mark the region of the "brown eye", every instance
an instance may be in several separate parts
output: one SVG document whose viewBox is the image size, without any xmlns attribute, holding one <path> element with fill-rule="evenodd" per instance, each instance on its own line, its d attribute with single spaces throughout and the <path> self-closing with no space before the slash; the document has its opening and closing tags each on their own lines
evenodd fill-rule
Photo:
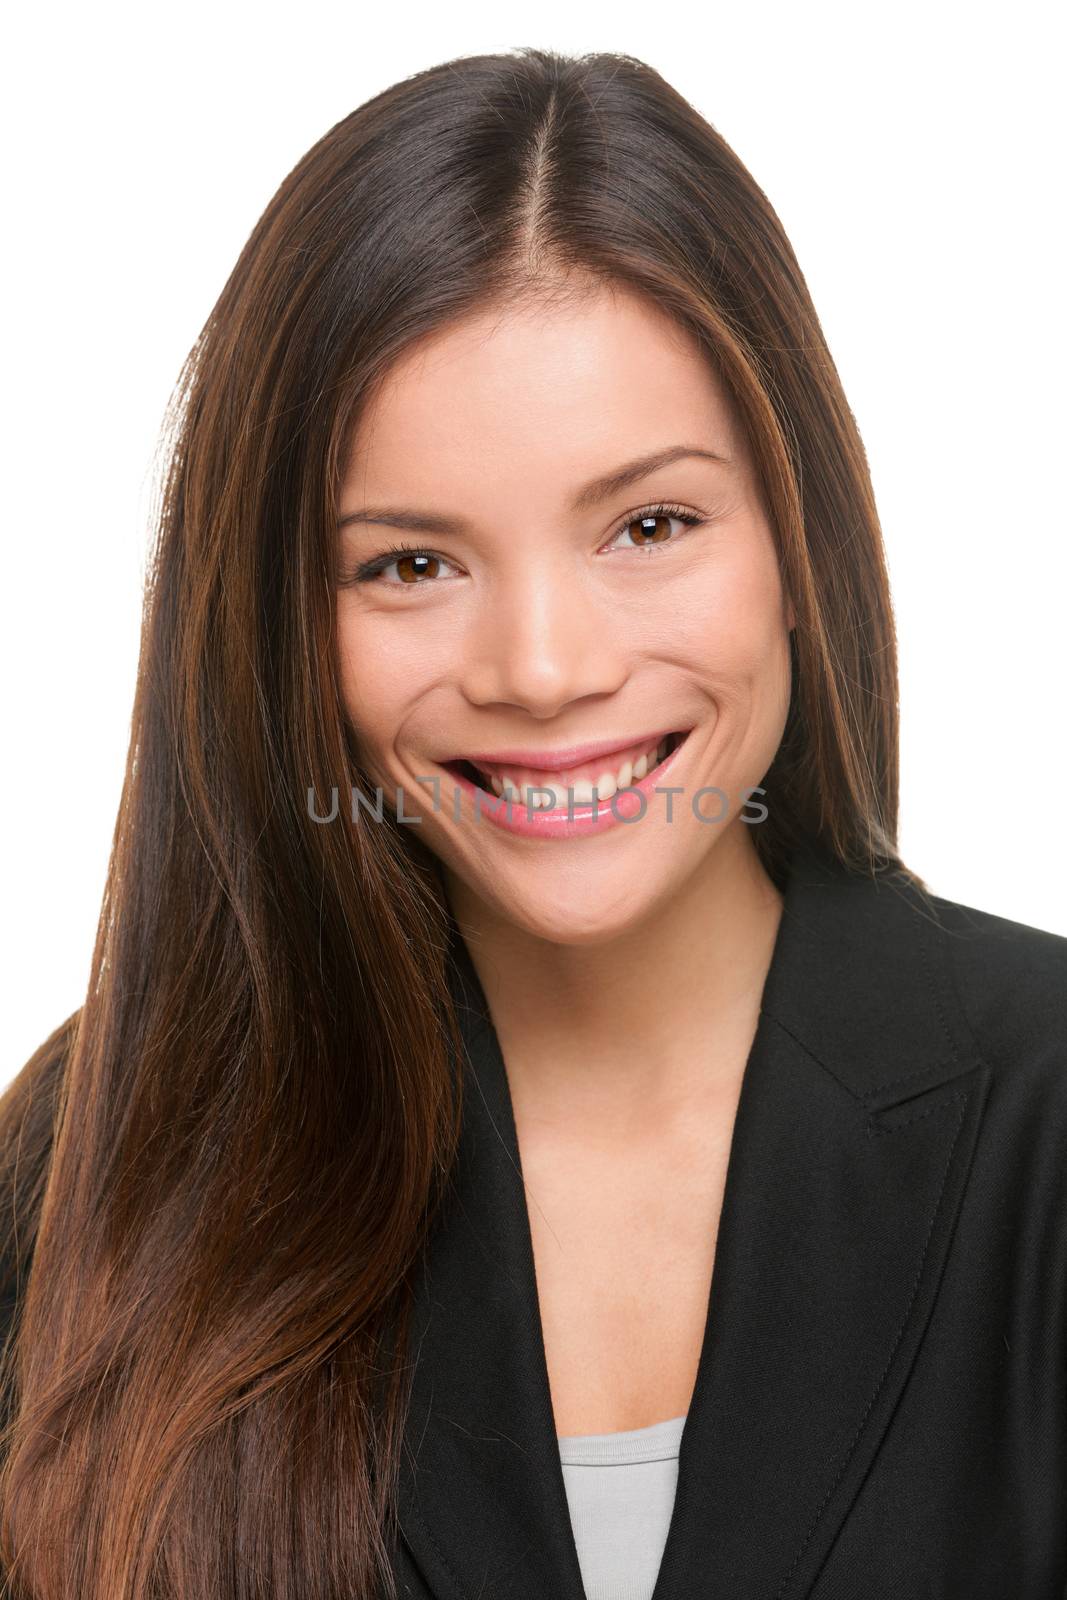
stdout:
<svg viewBox="0 0 1067 1600">
<path fill-rule="evenodd" d="M 670 538 L 670 524 L 673 519 L 665 514 L 650 514 L 631 521 L 626 526 L 625 532 L 629 534 L 634 529 L 639 530 L 638 536 L 633 540 L 638 547 L 645 545 L 664 542 Z"/>
<path fill-rule="evenodd" d="M 427 584 L 433 586 L 434 581 L 445 575 L 444 570 L 452 565 L 431 551 L 402 545 L 392 547 L 357 567 L 348 582 L 360 584 L 379 583 L 385 587 L 411 587 Z M 395 567 L 397 577 L 387 576 Z"/>
<path fill-rule="evenodd" d="M 425 578 L 433 578 L 437 576 L 440 563 L 437 557 L 431 554 L 422 554 L 416 553 L 401 556 L 394 561 L 402 583 L 414 583 Z"/>
<path fill-rule="evenodd" d="M 662 504 L 650 506 L 628 517 L 617 527 L 610 544 L 617 550 L 655 549 L 674 546 L 685 532 L 702 524 L 702 517 L 680 506 Z M 671 524 L 681 524 L 681 536 Z"/>
</svg>

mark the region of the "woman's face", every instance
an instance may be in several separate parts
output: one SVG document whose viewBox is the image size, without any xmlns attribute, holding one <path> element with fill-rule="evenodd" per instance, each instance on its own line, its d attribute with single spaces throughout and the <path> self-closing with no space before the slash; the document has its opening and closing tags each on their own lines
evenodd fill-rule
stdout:
<svg viewBox="0 0 1067 1600">
<path fill-rule="evenodd" d="M 372 782 L 443 863 L 450 896 L 547 940 L 568 944 L 604 942 L 631 928 L 715 863 L 713 854 L 748 831 L 763 795 L 745 803 L 769 767 L 783 734 L 790 689 L 788 633 L 794 619 L 781 585 L 773 538 L 733 409 L 696 342 L 649 302 L 625 290 L 601 288 L 583 301 L 498 308 L 452 325 L 401 358 L 362 416 L 354 436 L 339 507 L 337 618 L 341 691 Z M 663 735 L 686 735 L 661 772 L 654 770 Z M 390 546 L 406 546 L 422 555 L 390 555 Z"/>
</svg>

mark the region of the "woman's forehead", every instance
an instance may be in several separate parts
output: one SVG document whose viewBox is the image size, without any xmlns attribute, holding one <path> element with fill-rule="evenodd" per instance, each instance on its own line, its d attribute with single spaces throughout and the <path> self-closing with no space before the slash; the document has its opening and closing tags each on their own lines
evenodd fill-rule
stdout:
<svg viewBox="0 0 1067 1600">
<path fill-rule="evenodd" d="M 356 492 L 424 481 L 426 492 L 460 481 L 469 489 L 473 472 L 485 481 L 522 467 L 577 488 L 594 473 L 687 439 L 730 460 L 738 453 L 737 425 L 727 392 L 696 342 L 654 306 L 635 295 L 607 294 L 580 304 L 492 311 L 443 329 L 396 362 L 366 406 L 353 433 L 346 486 Z"/>
</svg>

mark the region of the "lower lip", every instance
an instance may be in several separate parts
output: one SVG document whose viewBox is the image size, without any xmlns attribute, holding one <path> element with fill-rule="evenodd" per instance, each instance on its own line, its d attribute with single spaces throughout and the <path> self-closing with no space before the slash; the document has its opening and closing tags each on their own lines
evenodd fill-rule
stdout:
<svg viewBox="0 0 1067 1600">
<path fill-rule="evenodd" d="M 460 790 L 469 796 L 474 807 L 476 822 L 484 818 L 499 829 L 522 837 L 564 839 L 599 834 L 617 826 L 633 826 L 633 821 L 647 818 L 649 802 L 656 789 L 664 780 L 688 741 L 688 731 L 675 750 L 641 780 L 616 793 L 610 800 L 599 800 L 595 808 L 591 803 L 533 810 L 514 800 L 509 804 L 502 798 L 477 786 L 460 773 L 448 768 L 449 775 Z M 639 795 L 644 797 L 644 813 L 642 807 Z"/>
</svg>

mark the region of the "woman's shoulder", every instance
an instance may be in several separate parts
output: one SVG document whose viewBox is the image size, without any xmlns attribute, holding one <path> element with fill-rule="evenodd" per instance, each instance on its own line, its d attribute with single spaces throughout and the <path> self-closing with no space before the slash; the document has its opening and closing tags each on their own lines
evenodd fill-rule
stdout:
<svg viewBox="0 0 1067 1600">
<path fill-rule="evenodd" d="M 1037 1084 L 1045 1085 L 1067 1116 L 1067 936 L 933 894 L 929 898 L 948 972 L 963 1014 L 981 1054 L 997 1076 L 1029 1077 Z"/>
</svg>

